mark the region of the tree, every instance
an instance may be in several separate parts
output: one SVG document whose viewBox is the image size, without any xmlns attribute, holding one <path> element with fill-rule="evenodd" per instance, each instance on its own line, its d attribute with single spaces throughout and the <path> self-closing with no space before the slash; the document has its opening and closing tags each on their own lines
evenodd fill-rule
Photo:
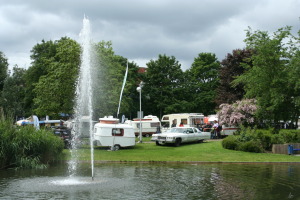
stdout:
<svg viewBox="0 0 300 200">
<path fill-rule="evenodd" d="M 271 37 L 268 32 L 258 31 L 252 32 L 251 28 L 247 32 L 247 37 L 245 40 L 247 47 L 254 50 L 254 54 L 251 56 L 253 67 L 248 67 L 246 72 L 238 77 L 234 81 L 235 85 L 240 84 L 244 84 L 244 88 L 246 92 L 245 96 L 248 98 L 256 98 L 259 108 L 256 115 L 262 120 L 266 120 L 273 123 L 279 122 L 280 120 L 287 121 L 291 119 L 291 115 L 295 107 L 293 98 L 295 98 L 293 88 L 290 87 L 290 80 L 291 60 L 297 49 L 299 50 L 299 46 L 297 47 L 293 41 L 294 37 L 290 34 L 291 27 L 279 28 Z"/>
<path fill-rule="evenodd" d="M 2 91 L 3 90 L 4 82 L 7 76 L 8 64 L 7 59 L 4 54 L 0 51 L 0 91 Z"/>
<path fill-rule="evenodd" d="M 193 96 L 194 109 L 206 115 L 210 114 L 215 113 L 216 105 L 215 101 L 216 95 L 216 90 L 219 84 L 218 72 L 220 68 L 220 64 L 217 60 L 215 54 L 211 53 L 201 53 L 195 58 L 189 71 L 191 79 L 191 87 L 190 92 Z"/>
<path fill-rule="evenodd" d="M 4 82 L 4 85 L 2 95 L 2 103 L 3 109 L 5 114 L 9 114 L 13 117 L 24 117 L 25 115 L 25 104 L 24 100 L 25 94 L 25 76 L 26 70 L 22 68 L 17 68 L 19 67 L 15 66 L 12 71 L 12 75 L 7 77 Z"/>
<path fill-rule="evenodd" d="M 38 83 L 35 84 L 34 92 L 36 93 L 36 97 L 34 99 L 34 103 L 36 107 L 35 111 L 37 115 L 48 115 L 54 117 L 58 117 L 59 113 L 73 113 L 73 109 L 76 79 L 77 79 L 80 62 L 80 48 L 79 44 L 75 41 L 71 39 L 65 37 L 55 42 L 56 50 L 55 56 L 53 58 L 49 58 L 49 64 L 47 68 L 47 74 L 40 77 Z"/>
<path fill-rule="evenodd" d="M 114 53 L 111 42 L 102 41 L 94 45 L 95 53 L 93 60 L 96 62 L 93 62 L 93 80 L 95 80 L 93 93 L 94 95 L 93 101 L 94 109 L 94 118 L 97 118 L 105 116 L 110 115 L 117 117 L 116 114 L 118 109 L 119 99 L 126 68 L 128 62 L 128 71 L 127 79 L 123 93 L 123 97 L 121 103 L 120 110 L 120 114 L 124 114 L 131 117 L 133 111 L 137 107 L 135 101 L 138 95 L 136 91 L 138 76 L 137 72 L 138 68 L 135 63 L 126 61 L 127 59 Z"/>
<path fill-rule="evenodd" d="M 220 109 L 217 114 L 218 118 L 220 124 L 225 124 L 231 126 L 247 125 L 252 124 L 254 123 L 255 119 L 254 117 L 257 110 L 256 101 L 255 99 L 242 99 L 244 100 L 239 100 L 232 104 L 222 104 L 220 105 Z"/>
<path fill-rule="evenodd" d="M 244 99 L 243 98 L 245 93 L 243 84 L 239 84 L 234 87 L 231 82 L 238 76 L 243 74 L 245 70 L 244 65 L 252 66 L 251 61 L 252 50 L 250 49 L 238 49 L 233 51 L 230 55 L 230 53 L 227 54 L 226 58 L 222 60 L 221 65 L 219 72 L 220 85 L 217 89 L 216 101 L 217 105 L 220 105 L 224 103 L 228 103 L 230 104 L 238 100 Z"/>
<path fill-rule="evenodd" d="M 33 100 L 34 99 L 36 98 L 36 94 L 34 91 L 34 89 L 36 85 L 39 81 L 41 77 L 47 75 L 50 70 L 50 64 L 57 61 L 55 60 L 56 50 L 57 46 L 55 42 L 51 41 L 52 40 L 45 42 L 43 39 L 42 42 L 37 44 L 32 48 L 31 53 L 32 64 L 31 65 L 26 72 L 26 73 L 25 77 L 26 81 L 25 103 L 26 115 L 31 115 L 33 111 L 36 107 Z"/>
<path fill-rule="evenodd" d="M 143 109 L 144 113 L 151 114 L 162 117 L 163 114 L 169 113 L 180 112 L 185 105 L 181 105 L 185 100 L 181 98 L 182 93 L 183 89 L 181 84 L 183 80 L 183 73 L 180 67 L 181 66 L 174 56 L 159 55 L 157 60 L 150 60 L 147 64 L 147 71 L 145 75 L 144 82 L 144 86 L 142 90 L 143 105 Z"/>
</svg>

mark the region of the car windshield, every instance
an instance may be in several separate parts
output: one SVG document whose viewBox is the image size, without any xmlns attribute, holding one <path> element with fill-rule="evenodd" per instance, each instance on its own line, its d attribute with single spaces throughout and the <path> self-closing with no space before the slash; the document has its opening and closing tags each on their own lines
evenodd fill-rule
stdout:
<svg viewBox="0 0 300 200">
<path fill-rule="evenodd" d="M 172 128 L 169 133 L 194 133 L 193 129 L 191 128 Z"/>
</svg>

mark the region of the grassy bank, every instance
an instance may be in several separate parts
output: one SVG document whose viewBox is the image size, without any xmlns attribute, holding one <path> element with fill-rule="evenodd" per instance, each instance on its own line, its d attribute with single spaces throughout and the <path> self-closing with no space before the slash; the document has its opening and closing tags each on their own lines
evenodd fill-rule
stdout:
<svg viewBox="0 0 300 200">
<path fill-rule="evenodd" d="M 132 148 L 128 148 L 117 151 L 107 151 L 107 148 L 95 148 L 94 153 L 94 157 L 95 161 L 190 161 L 213 162 L 299 162 L 300 165 L 300 156 L 293 156 L 277 154 L 267 153 L 253 153 L 230 150 L 222 148 L 221 141 L 208 141 L 208 142 L 183 145 L 179 147 L 169 146 L 157 146 L 153 143 L 138 143 Z M 83 148 L 78 150 L 79 156 L 79 160 L 90 160 L 90 148 Z M 68 150 L 64 150 L 66 160 L 70 158 L 70 153 Z"/>
</svg>

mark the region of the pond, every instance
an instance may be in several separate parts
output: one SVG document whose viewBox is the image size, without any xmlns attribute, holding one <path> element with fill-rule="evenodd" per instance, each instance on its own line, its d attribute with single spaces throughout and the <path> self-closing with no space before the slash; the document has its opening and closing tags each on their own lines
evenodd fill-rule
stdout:
<svg viewBox="0 0 300 200">
<path fill-rule="evenodd" d="M 81 163 L 78 170 L 76 177 L 68 177 L 67 172 L 67 164 L 62 163 L 45 170 L 4 170 L 0 171 L 0 199 L 150 199 L 203 199 L 207 200 L 224 199 L 253 199 L 257 200 L 262 199 L 300 199 L 300 164 L 168 164 L 164 163 L 158 164 L 132 163 L 130 164 L 114 163 L 96 163 L 94 169 L 95 177 L 93 181 L 90 175 L 90 166 L 86 163 Z"/>
</svg>

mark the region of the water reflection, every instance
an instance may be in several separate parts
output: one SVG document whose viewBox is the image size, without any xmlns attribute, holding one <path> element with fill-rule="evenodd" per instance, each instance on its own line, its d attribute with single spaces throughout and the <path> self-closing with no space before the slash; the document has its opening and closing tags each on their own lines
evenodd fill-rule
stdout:
<svg viewBox="0 0 300 200">
<path fill-rule="evenodd" d="M 64 163 L 46 170 L 24 170 L 16 171 L 12 170 L 0 171 L 0 199 L 121 199 L 219 199 L 300 199 L 300 165 L 294 164 L 203 164 L 199 165 L 187 164 L 96 164 L 95 169 L 95 178 L 93 182 L 90 176 L 90 168 L 89 164 L 80 164 L 78 172 L 78 176 L 71 178 L 67 176 L 67 168 Z"/>
</svg>

